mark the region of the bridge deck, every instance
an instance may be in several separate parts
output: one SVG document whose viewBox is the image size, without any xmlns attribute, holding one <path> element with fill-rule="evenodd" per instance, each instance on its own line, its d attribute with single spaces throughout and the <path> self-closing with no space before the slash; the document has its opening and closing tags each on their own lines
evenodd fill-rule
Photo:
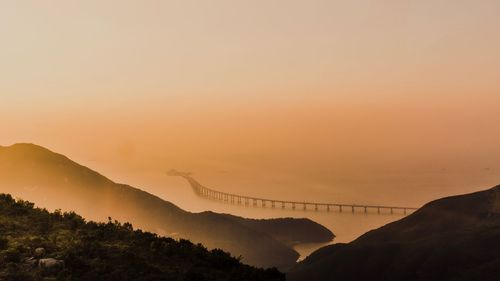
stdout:
<svg viewBox="0 0 500 281">
<path fill-rule="evenodd" d="M 248 196 L 218 191 L 204 186 L 197 182 L 190 174 L 171 170 L 167 174 L 171 176 L 180 176 L 184 178 L 188 181 L 195 192 L 198 196 L 212 200 L 247 206 L 276 208 L 297 210 L 332 211 L 344 212 L 346 211 L 354 213 L 360 211 L 364 213 L 389 214 L 393 214 L 397 213 L 406 215 L 407 213 L 415 211 L 418 208 L 412 207 L 377 205 L 347 204 L 299 201 L 281 200 L 263 198 Z"/>
</svg>

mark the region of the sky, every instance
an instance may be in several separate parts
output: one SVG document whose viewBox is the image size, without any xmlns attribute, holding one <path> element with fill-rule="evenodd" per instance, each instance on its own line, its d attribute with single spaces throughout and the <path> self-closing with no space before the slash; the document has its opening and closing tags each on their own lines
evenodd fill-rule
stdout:
<svg viewBox="0 0 500 281">
<path fill-rule="evenodd" d="M 99 171 L 115 180 L 130 183 L 160 195 L 166 182 L 162 171 L 172 168 L 193 171 L 206 183 L 246 193 L 251 186 L 256 194 L 274 196 L 286 190 L 289 197 L 301 198 L 306 194 L 320 198 L 379 203 L 421 204 L 438 196 L 488 187 L 499 182 L 500 138 L 500 81 L 500 2 L 483 0 L 311 1 L 0 1 L 0 145 L 27 142 L 40 144 Z M 421 187 L 418 197 L 407 198 L 408 191 Z"/>
</svg>

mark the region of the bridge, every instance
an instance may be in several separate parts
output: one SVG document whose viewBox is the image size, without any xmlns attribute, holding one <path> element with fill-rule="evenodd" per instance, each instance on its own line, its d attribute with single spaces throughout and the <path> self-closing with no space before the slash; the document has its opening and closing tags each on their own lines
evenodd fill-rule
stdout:
<svg viewBox="0 0 500 281">
<path fill-rule="evenodd" d="M 305 210 L 324 211 L 329 212 L 333 211 L 342 213 L 343 212 L 359 213 L 386 214 L 398 214 L 405 215 L 418 209 L 414 207 L 374 205 L 327 203 L 299 201 L 279 200 L 247 196 L 218 191 L 204 186 L 197 182 L 191 175 L 191 173 L 181 172 L 174 170 L 169 170 L 166 175 L 173 176 L 180 176 L 187 180 L 197 195 L 210 200 L 219 201 L 231 204 L 256 207 L 289 209 L 294 210 Z"/>
</svg>

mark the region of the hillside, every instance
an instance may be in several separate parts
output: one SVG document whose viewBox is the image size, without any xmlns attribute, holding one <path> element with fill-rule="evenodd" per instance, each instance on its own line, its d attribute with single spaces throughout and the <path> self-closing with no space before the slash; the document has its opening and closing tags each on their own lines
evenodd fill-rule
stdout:
<svg viewBox="0 0 500 281">
<path fill-rule="evenodd" d="M 333 240 L 335 236 L 333 233 L 326 228 L 308 219 L 281 218 L 269 219 L 250 219 L 238 217 L 230 215 L 225 215 L 230 219 L 250 228 L 260 231 L 269 235 L 275 239 L 280 241 L 287 245 L 292 246 L 307 241 L 311 243 L 319 243 Z"/>
<path fill-rule="evenodd" d="M 159 237 L 154 234 L 133 229 L 130 224 L 110 220 L 106 223 L 85 222 L 83 218 L 74 213 L 49 212 L 45 210 L 33 208 L 33 204 L 26 201 L 14 201 L 10 195 L 0 194 L 0 280 L 12 281 L 17 280 L 29 281 L 52 277 L 61 280 L 205 280 L 285 280 L 284 275 L 274 269 L 259 269 L 243 264 L 237 259 L 220 250 L 208 250 L 200 245 L 195 245 L 186 240 L 177 241 L 170 238 Z"/>
<path fill-rule="evenodd" d="M 326 243 L 334 237 L 329 230 L 311 221 L 292 219 L 272 221 L 254 221 L 227 215 L 222 215 L 210 212 L 196 213 L 186 212 L 169 202 L 131 186 L 115 183 L 94 171 L 76 163 L 64 156 L 50 151 L 42 147 L 30 144 L 17 144 L 9 147 L 0 147 L 0 191 L 31 201 L 42 207 L 56 206 L 66 211 L 76 211 L 85 218 L 97 221 L 107 221 L 108 215 L 120 221 L 127 221 L 142 229 L 166 236 L 185 238 L 210 248 L 221 248 L 236 256 L 242 256 L 244 263 L 262 267 L 277 267 L 284 270 L 294 265 L 298 257 L 298 253 L 290 247 L 290 241 L 299 242 L 317 242 L 318 237 L 324 237 Z M 277 235 L 283 227 L 284 223 L 287 227 L 287 232 Z M 309 233 L 308 236 L 297 237 L 294 233 Z"/>
<path fill-rule="evenodd" d="M 500 185 L 491 189 L 475 193 L 445 198 L 431 202 L 409 216 L 363 235 L 349 244 L 336 244 L 322 248 L 311 255 L 289 272 L 287 279 L 292 281 L 339 280 L 401 280 L 410 281 L 414 280 L 467 281 L 476 280 L 480 281 L 497 280 L 500 275 Z"/>
</svg>

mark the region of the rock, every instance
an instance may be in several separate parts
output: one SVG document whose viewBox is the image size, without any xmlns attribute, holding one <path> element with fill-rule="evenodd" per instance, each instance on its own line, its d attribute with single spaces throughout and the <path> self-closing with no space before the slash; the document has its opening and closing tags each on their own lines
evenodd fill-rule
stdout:
<svg viewBox="0 0 500 281">
<path fill-rule="evenodd" d="M 35 268 L 38 264 L 38 259 L 33 258 L 35 257 L 29 257 L 31 258 L 26 258 L 24 261 L 24 263 L 31 267 L 31 268 Z"/>
<path fill-rule="evenodd" d="M 65 261 L 52 258 L 47 258 L 43 259 L 40 259 L 38 263 L 38 267 L 41 268 L 49 268 L 47 269 L 56 268 L 63 268 L 64 266 L 64 262 Z"/>
<path fill-rule="evenodd" d="M 43 248 L 36 248 L 34 251 L 34 257 L 37 258 L 42 258 L 45 254 L 45 249 Z"/>
</svg>

